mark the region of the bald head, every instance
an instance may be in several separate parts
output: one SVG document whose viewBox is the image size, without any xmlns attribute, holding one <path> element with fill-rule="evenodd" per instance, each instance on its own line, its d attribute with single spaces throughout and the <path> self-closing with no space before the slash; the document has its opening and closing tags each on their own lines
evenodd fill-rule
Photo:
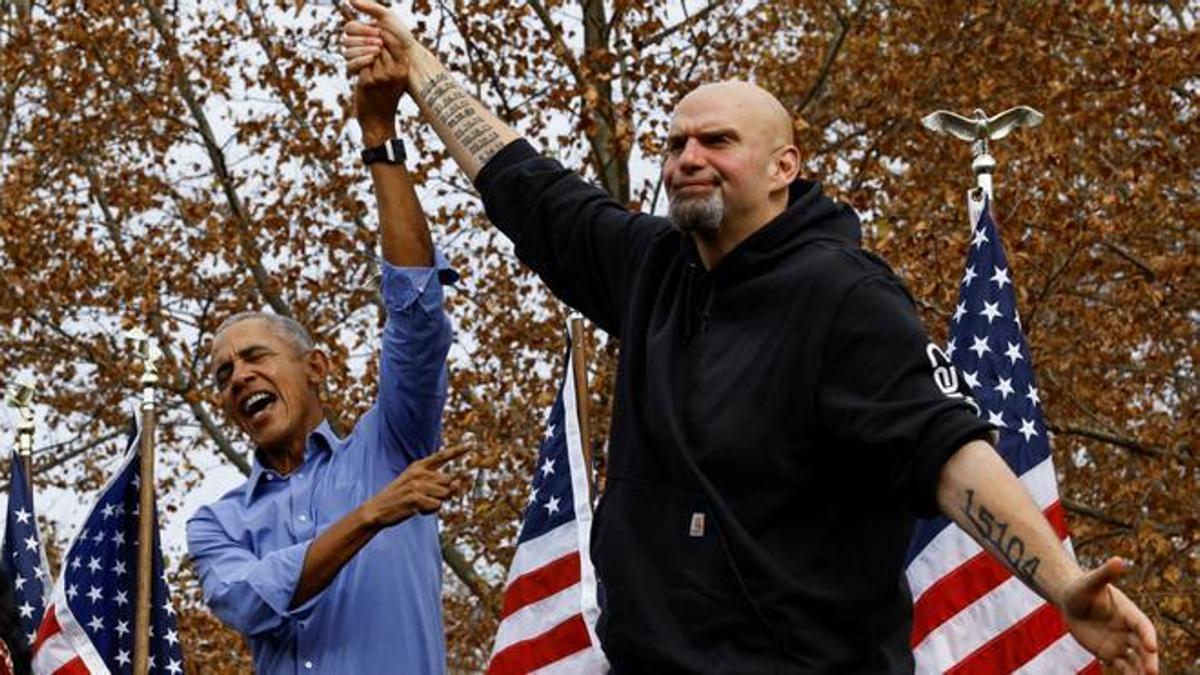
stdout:
<svg viewBox="0 0 1200 675">
<path fill-rule="evenodd" d="M 793 122 L 790 114 L 776 97 L 764 89 L 752 83 L 738 80 L 729 80 L 720 82 L 701 85 L 686 95 L 676 107 L 673 117 L 707 112 L 740 122 L 739 126 L 749 133 L 760 135 L 763 140 L 776 147 L 794 144 Z"/>
<path fill-rule="evenodd" d="M 782 104 L 764 89 L 744 81 L 727 81 L 699 87 L 683 98 L 673 111 L 664 154 L 663 175 L 669 201 L 668 217 L 682 231 L 695 234 L 704 244 L 701 251 L 707 265 L 715 264 L 726 251 L 787 208 L 789 186 L 799 171 L 799 154 L 794 145 L 792 118 Z"/>
</svg>

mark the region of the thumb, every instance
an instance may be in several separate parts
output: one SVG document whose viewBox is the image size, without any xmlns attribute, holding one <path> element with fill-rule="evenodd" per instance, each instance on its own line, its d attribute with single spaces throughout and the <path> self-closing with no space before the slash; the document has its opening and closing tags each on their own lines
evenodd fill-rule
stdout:
<svg viewBox="0 0 1200 675">
<path fill-rule="evenodd" d="M 393 33 L 399 41 L 401 46 L 406 48 L 410 45 L 413 38 L 411 30 L 405 21 L 396 12 L 374 0 L 349 0 L 350 4 L 356 9 L 368 15 L 375 20 L 377 26 L 387 32 Z"/>
<path fill-rule="evenodd" d="M 375 19 L 380 20 L 384 19 L 388 13 L 388 7 L 373 0 L 349 0 L 349 4 L 355 9 L 368 15 Z"/>
<path fill-rule="evenodd" d="M 1085 574 L 1078 582 L 1075 591 L 1068 600 L 1066 609 L 1072 613 L 1086 613 L 1101 596 L 1107 598 L 1105 590 L 1109 584 L 1114 584 L 1126 574 L 1131 567 L 1131 563 L 1119 557 L 1114 556 L 1109 559 L 1101 566 Z"/>
</svg>

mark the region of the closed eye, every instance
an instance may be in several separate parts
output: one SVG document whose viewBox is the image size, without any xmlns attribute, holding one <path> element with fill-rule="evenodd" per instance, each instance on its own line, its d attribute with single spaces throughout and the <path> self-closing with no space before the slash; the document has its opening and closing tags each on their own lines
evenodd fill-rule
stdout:
<svg viewBox="0 0 1200 675">
<path fill-rule="evenodd" d="M 241 350 L 236 357 L 245 363 L 259 363 L 275 353 L 264 346 L 254 345 Z M 228 386 L 233 373 L 234 366 L 232 361 L 225 361 L 220 364 L 214 372 L 214 383 L 218 391 L 224 390 Z"/>
</svg>

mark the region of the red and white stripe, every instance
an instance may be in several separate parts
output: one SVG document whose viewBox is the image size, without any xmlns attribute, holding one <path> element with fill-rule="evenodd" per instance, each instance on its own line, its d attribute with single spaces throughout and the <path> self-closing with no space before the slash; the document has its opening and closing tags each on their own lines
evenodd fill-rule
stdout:
<svg viewBox="0 0 1200 675">
<path fill-rule="evenodd" d="M 1069 635 L 1057 609 L 1039 597 L 957 526 L 951 525 L 940 532 L 908 567 L 907 573 L 914 600 L 913 648 L 917 673 L 1100 673 L 1095 660 Z M 1070 544 L 1051 460 L 1047 459 L 1022 475 L 1021 480 L 1070 552 Z"/>
<path fill-rule="evenodd" d="M 568 357 L 563 390 L 565 437 L 572 481 L 575 519 L 518 546 L 509 569 L 499 625 L 487 675 L 514 675 L 528 673 L 551 675 L 601 675 L 610 669 L 594 632 L 599 614 L 595 572 L 589 557 L 592 509 L 588 477 L 591 471 L 584 458 L 578 422 L 572 362 Z"/>
<path fill-rule="evenodd" d="M 64 601 L 60 601 L 60 589 L 56 587 L 53 602 L 46 610 L 33 645 L 32 672 L 36 675 L 100 675 L 110 672 Z"/>
<path fill-rule="evenodd" d="M 32 658 L 31 666 L 34 675 L 108 675 L 110 670 L 82 627 L 71 612 L 65 590 L 64 574 L 60 571 L 34 641 L 31 646 Z M 106 494 L 112 487 L 113 483 L 138 456 L 131 452 L 122 461 L 118 469 L 107 480 L 99 494 Z M 76 532 L 66 550 L 63 560 L 69 559 L 82 532 Z M 93 503 L 83 522 L 90 520 L 96 507 Z M 130 443 L 131 448 L 139 440 L 136 436 Z"/>
</svg>

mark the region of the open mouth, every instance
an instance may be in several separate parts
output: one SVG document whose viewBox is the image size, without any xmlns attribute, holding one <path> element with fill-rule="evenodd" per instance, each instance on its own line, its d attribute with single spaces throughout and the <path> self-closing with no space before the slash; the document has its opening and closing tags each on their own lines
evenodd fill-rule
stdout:
<svg viewBox="0 0 1200 675">
<path fill-rule="evenodd" d="M 243 400 L 240 406 L 240 413 L 246 421 L 253 423 L 260 420 L 266 412 L 277 400 L 277 396 L 265 391 L 261 391 L 250 395 Z"/>
</svg>

